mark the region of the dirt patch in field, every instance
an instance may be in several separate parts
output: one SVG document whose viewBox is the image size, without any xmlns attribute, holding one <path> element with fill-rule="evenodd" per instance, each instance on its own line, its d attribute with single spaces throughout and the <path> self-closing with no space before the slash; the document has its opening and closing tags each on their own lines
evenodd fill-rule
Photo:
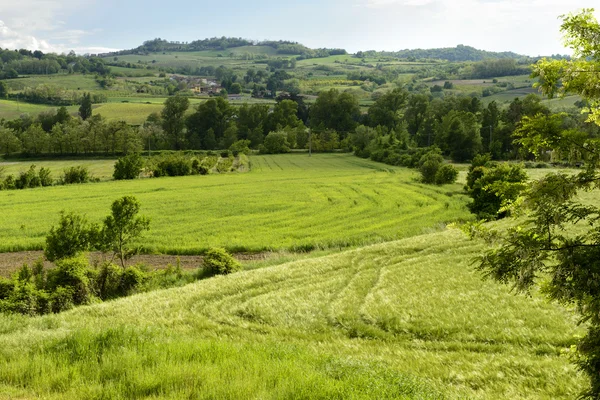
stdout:
<svg viewBox="0 0 600 400">
<path fill-rule="evenodd" d="M 197 269 L 202 263 L 203 257 L 198 255 L 186 256 L 164 255 L 137 255 L 127 261 L 127 265 L 143 264 L 154 270 L 165 269 L 169 265 L 175 266 L 178 262 L 182 269 L 187 270 Z M 17 270 L 24 264 L 31 265 L 38 260 L 43 259 L 43 251 L 25 251 L 27 252 L 4 253 L 0 253 L 0 276 L 8 277 Z M 240 261 L 264 260 L 269 257 L 269 253 L 248 254 L 244 253 L 240 253 L 233 256 Z M 100 263 L 106 260 L 110 260 L 110 255 L 95 252 L 89 254 L 90 264 Z M 44 266 L 50 268 L 54 265 L 50 262 L 44 260 Z"/>
</svg>

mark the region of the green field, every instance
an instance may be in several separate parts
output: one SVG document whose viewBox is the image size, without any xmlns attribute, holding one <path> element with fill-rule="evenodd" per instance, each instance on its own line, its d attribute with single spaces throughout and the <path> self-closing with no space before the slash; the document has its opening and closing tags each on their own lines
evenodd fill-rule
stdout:
<svg viewBox="0 0 600 400">
<path fill-rule="evenodd" d="M 4 176 L 9 175 L 17 176 L 21 172 L 26 172 L 32 164 L 39 168 L 43 167 L 51 170 L 54 179 L 58 179 L 66 168 L 74 166 L 85 166 L 93 177 L 103 180 L 112 179 L 115 160 L 107 159 L 101 159 L 95 160 L 85 159 L 83 160 L 48 160 L 0 161 L 0 170 Z"/>
<path fill-rule="evenodd" d="M 98 220 L 108 213 L 110 204 L 117 198 L 126 195 L 135 195 L 142 204 L 142 212 L 152 219 L 151 230 L 144 242 L 147 251 L 164 253 L 197 254 L 211 246 L 223 246 L 232 251 L 249 251 L 254 252 L 283 249 L 302 250 L 356 246 L 411 236 L 442 227 L 449 221 L 472 218 L 465 207 L 466 197 L 461 194 L 461 184 L 439 187 L 424 185 L 416 182 L 418 174 L 412 170 L 392 167 L 360 159 L 350 154 L 319 154 L 309 158 L 307 154 L 272 156 L 251 156 L 251 173 L 134 180 L 3 192 L 0 201 L 3 218 L 0 233 L 0 251 L 41 249 L 50 226 L 56 223 L 60 209 L 86 213 L 90 219 Z"/>
<path fill-rule="evenodd" d="M 59 107 L 45 105 L 24 103 L 22 102 L 7 100 L 0 100 L 0 118 L 10 119 L 14 119 L 18 118 L 23 114 L 29 114 L 36 117 L 39 113 L 52 110 L 55 110 Z M 67 107 L 70 113 L 77 113 L 78 106 Z"/>
<path fill-rule="evenodd" d="M 95 399 L 150 398 L 243 399 L 573 399 L 585 383 L 561 351 L 574 343 L 575 325 L 571 313 L 538 297 L 516 296 L 500 285 L 482 279 L 473 269 L 470 261 L 482 248 L 480 243 L 467 240 L 460 231 L 449 230 L 319 258 L 209 279 L 182 288 L 159 291 L 92 306 L 57 315 L 34 318 L 0 315 L 0 398 Z"/>
<path fill-rule="evenodd" d="M 73 90 L 92 91 L 101 89 L 100 85 L 97 83 L 93 74 L 84 75 L 80 74 L 57 74 L 53 75 L 31 75 L 17 79 L 11 79 L 5 81 L 9 89 L 16 91 L 20 91 L 27 87 L 34 88 L 40 85 L 44 84 L 56 86 L 66 90 Z"/>
</svg>

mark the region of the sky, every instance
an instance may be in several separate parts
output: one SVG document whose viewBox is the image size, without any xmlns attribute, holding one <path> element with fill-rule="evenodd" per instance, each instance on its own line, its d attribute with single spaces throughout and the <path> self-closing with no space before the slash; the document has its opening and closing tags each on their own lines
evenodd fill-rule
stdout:
<svg viewBox="0 0 600 400">
<path fill-rule="evenodd" d="M 95 53 L 135 48 L 147 40 L 155 38 L 186 42 L 209 37 L 240 37 L 252 40 L 292 40 L 313 48 L 343 48 L 352 53 L 361 50 L 380 50 L 395 51 L 403 49 L 451 47 L 461 44 L 491 51 L 510 51 L 531 56 L 572 53 L 562 45 L 559 16 L 594 6 L 595 0 L 307 0 L 302 1 L 270 0 L 222 0 L 216 1 L 192 0 L 165 1 L 151 0 L 140 1 L 120 0 L 0 0 L 0 48 L 24 48 L 46 52 L 58 52 Z M 600 18 L 599 10 L 594 14 Z"/>
</svg>

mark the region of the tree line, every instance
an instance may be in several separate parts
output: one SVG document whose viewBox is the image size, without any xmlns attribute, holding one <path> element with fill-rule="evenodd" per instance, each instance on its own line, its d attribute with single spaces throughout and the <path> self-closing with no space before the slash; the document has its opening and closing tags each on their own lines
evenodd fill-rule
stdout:
<svg viewBox="0 0 600 400">
<path fill-rule="evenodd" d="M 271 131 L 284 134 L 289 149 L 305 149 L 311 145 L 315 151 L 353 151 L 359 156 L 395 165 L 407 165 L 407 156 L 413 149 L 438 146 L 443 155 L 457 162 L 469 161 L 477 154 L 490 153 L 493 159 L 514 159 L 527 157 L 513 140 L 515 132 L 524 124 L 546 124 L 560 131 L 570 131 L 572 135 L 599 136 L 598 126 L 584 122 L 586 117 L 579 114 L 553 114 L 536 95 L 529 95 L 522 99 L 516 98 L 503 110 L 495 101 L 484 106 L 478 98 L 465 96 L 434 97 L 429 93 L 411 93 L 400 87 L 381 95 L 364 113 L 353 94 L 332 89 L 322 92 L 310 106 L 301 95 L 287 94 L 279 96 L 275 105 L 261 104 L 245 104 L 236 107 L 222 97 L 214 97 L 190 110 L 189 98 L 181 96 L 167 98 L 162 112 L 150 115 L 144 124 L 138 127 L 131 126 L 122 121 L 107 121 L 100 115 L 91 115 L 89 96 L 85 96 L 87 106 L 80 108 L 81 118 L 71 116 L 65 108 L 42 113 L 35 118 L 26 115 L 0 124 L 0 153 L 33 155 L 52 154 L 99 154 L 114 155 L 146 150 L 204 150 L 227 149 L 240 140 L 248 141 L 250 149 L 259 149 Z M 564 156 L 573 159 L 573 155 Z"/>
</svg>

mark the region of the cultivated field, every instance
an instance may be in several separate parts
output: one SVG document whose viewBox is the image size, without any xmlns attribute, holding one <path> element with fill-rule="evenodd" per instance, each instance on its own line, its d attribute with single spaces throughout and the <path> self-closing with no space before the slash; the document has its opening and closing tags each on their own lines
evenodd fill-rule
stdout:
<svg viewBox="0 0 600 400">
<path fill-rule="evenodd" d="M 181 288 L 159 291 L 78 309 L 58 315 L 35 318 L 0 315 L 0 398 L 95 399 L 143 398 L 254 399 L 573 399 L 585 382 L 561 351 L 574 343 L 575 326 L 572 314 L 537 297 L 514 296 L 506 287 L 484 280 L 472 269 L 471 260 L 481 249 L 480 243 L 467 240 L 460 231 L 448 230 L 324 257 L 210 279 Z"/>
<path fill-rule="evenodd" d="M 302 251 L 324 248 L 341 248 L 397 239 L 441 228 L 448 222 L 472 218 L 465 207 L 466 199 L 459 184 L 440 187 L 424 185 L 416 181 L 418 174 L 412 170 L 392 167 L 357 158 L 349 154 L 319 154 L 309 158 L 307 154 L 251 156 L 251 173 L 100 182 L 93 184 L 62 186 L 4 192 L 0 199 L 1 221 L 0 252 L 42 249 L 46 233 L 58 219 L 59 210 L 82 212 L 97 222 L 107 214 L 112 201 L 125 195 L 134 195 L 141 201 L 143 213 L 151 218 L 151 230 L 143 241 L 145 251 L 175 254 L 198 254 L 212 246 L 222 246 L 233 252 L 256 252 L 285 249 Z M 99 161 L 97 167 L 106 172 L 108 161 Z"/>
</svg>

